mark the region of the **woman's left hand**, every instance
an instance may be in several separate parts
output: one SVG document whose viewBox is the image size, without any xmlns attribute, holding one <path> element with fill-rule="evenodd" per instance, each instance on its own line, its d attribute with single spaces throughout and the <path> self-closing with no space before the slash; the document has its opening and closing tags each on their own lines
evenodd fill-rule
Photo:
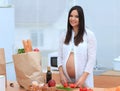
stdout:
<svg viewBox="0 0 120 91">
<path fill-rule="evenodd" d="M 85 81 L 89 73 L 86 72 L 85 71 L 76 83 L 75 82 L 77 88 L 78 87 L 87 87 L 85 85 Z"/>
<path fill-rule="evenodd" d="M 85 82 L 83 78 L 82 77 L 75 83 L 76 85 L 76 87 L 82 87 L 82 88 L 86 86 L 84 86 L 84 82 Z"/>
</svg>

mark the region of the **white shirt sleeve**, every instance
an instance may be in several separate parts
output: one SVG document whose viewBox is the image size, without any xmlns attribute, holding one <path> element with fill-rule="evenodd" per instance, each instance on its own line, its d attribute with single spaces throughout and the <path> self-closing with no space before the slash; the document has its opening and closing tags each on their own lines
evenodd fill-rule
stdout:
<svg viewBox="0 0 120 91">
<path fill-rule="evenodd" d="M 64 38 L 65 34 L 63 32 L 60 37 L 59 42 L 58 55 L 58 68 L 62 65 L 63 57 L 63 51 L 62 53 L 63 49 Z"/>
<path fill-rule="evenodd" d="M 88 60 L 88 61 L 85 68 L 85 72 L 91 73 L 92 71 L 93 73 L 93 69 L 95 65 L 96 59 L 96 47 L 97 43 L 94 33 L 90 31 L 88 31 L 87 36 L 88 50 L 87 48 L 88 58 L 87 56 Z"/>
</svg>

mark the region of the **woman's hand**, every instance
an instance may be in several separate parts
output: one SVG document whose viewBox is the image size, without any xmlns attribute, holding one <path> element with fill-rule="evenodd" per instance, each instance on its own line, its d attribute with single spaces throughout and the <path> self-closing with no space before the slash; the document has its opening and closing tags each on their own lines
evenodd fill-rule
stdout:
<svg viewBox="0 0 120 91">
<path fill-rule="evenodd" d="M 59 67 L 59 71 L 60 81 L 63 86 L 65 83 L 67 83 L 67 80 L 65 76 L 63 71 L 62 66 Z"/>
<path fill-rule="evenodd" d="M 76 85 L 76 87 L 81 87 L 81 88 L 85 87 L 84 84 L 85 82 L 83 78 L 81 76 L 80 79 L 75 83 Z"/>
<path fill-rule="evenodd" d="M 60 81 L 63 86 L 65 83 L 67 83 L 67 80 L 64 74 L 60 74 Z"/>
<path fill-rule="evenodd" d="M 81 88 L 86 87 L 85 85 L 85 81 L 87 77 L 89 74 L 90 73 L 84 72 L 83 74 L 76 83 L 76 87 L 83 87 Z"/>
</svg>

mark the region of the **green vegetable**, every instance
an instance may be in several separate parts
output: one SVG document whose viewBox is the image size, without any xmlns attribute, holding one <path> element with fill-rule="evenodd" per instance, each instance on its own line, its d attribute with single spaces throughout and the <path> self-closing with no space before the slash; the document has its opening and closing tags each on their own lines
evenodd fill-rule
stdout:
<svg viewBox="0 0 120 91">
<path fill-rule="evenodd" d="M 72 91 L 72 88 L 60 86 L 56 86 L 57 90 L 58 89 L 69 91 Z"/>
<path fill-rule="evenodd" d="M 17 51 L 18 54 L 25 53 L 25 52 L 24 48 L 18 49 L 18 53 Z"/>
</svg>

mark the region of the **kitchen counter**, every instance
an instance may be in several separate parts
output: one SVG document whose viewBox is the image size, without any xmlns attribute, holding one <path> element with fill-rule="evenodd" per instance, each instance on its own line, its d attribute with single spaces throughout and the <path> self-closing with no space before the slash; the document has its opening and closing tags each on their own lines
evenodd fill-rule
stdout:
<svg viewBox="0 0 120 91">
<path fill-rule="evenodd" d="M 115 91 L 115 88 L 113 87 L 120 86 L 120 76 L 114 76 L 106 75 L 105 73 L 102 75 L 97 76 L 99 75 L 95 76 L 94 75 L 95 88 L 93 88 L 93 91 Z M 24 89 L 19 87 L 18 83 L 15 81 L 9 81 L 8 80 L 7 85 L 6 91 L 27 91 Z M 52 73 L 52 77 L 56 82 L 58 85 L 60 82 L 60 80 L 58 71 L 52 71 L 53 75 Z M 14 87 L 10 87 L 10 83 L 14 83 Z M 79 89 L 75 89 L 72 91 L 79 91 Z M 43 74 L 44 76 L 45 78 L 45 73 Z"/>
<path fill-rule="evenodd" d="M 105 75 L 102 75 L 98 76 L 94 76 L 95 88 L 93 88 L 93 91 L 115 91 L 115 88 L 113 87 L 119 86 L 120 77 L 118 76 L 116 77 L 119 77 L 119 79 L 113 78 L 114 76 L 113 77 Z M 8 80 L 7 85 L 6 91 L 27 91 L 24 89 L 19 87 L 18 83 L 15 81 L 16 82 L 9 81 Z M 58 85 L 60 83 L 59 72 L 57 71 L 52 71 L 52 79 L 54 79 Z M 14 85 L 14 87 L 10 87 L 10 83 L 13 83 Z M 79 91 L 78 87 L 77 89 L 72 90 L 74 91 Z M 44 72 L 43 76 L 44 74 L 44 78 L 46 74 Z M 118 82 L 117 84 L 115 83 Z"/>
<path fill-rule="evenodd" d="M 119 86 L 120 86 L 120 71 L 109 70 L 105 72 L 104 72 L 99 75 L 95 75 L 94 77 L 94 81 L 95 87 L 108 88 Z"/>
<path fill-rule="evenodd" d="M 11 81 L 9 81 L 7 85 L 6 91 L 26 91 L 25 89 L 18 87 L 20 86 L 16 83 L 18 82 L 11 82 L 14 83 L 14 87 L 10 87 L 10 85 Z M 93 88 L 93 91 L 115 91 L 115 88 Z M 72 91 L 79 91 L 79 89 L 77 88 Z"/>
<path fill-rule="evenodd" d="M 112 76 L 120 76 L 120 71 L 109 70 L 107 71 L 102 73 L 101 75 Z"/>
<path fill-rule="evenodd" d="M 94 87 L 99 88 L 110 88 L 118 86 L 120 86 L 120 75 L 118 73 L 120 72 L 117 72 L 109 70 L 110 71 L 107 71 L 99 75 L 94 75 Z M 57 82 L 55 83 L 60 83 L 59 72 L 57 71 L 52 71 L 53 75 L 52 73 L 52 78 Z M 44 72 L 44 76 L 45 78 L 45 74 Z M 110 74 L 113 73 L 115 74 Z"/>
</svg>

